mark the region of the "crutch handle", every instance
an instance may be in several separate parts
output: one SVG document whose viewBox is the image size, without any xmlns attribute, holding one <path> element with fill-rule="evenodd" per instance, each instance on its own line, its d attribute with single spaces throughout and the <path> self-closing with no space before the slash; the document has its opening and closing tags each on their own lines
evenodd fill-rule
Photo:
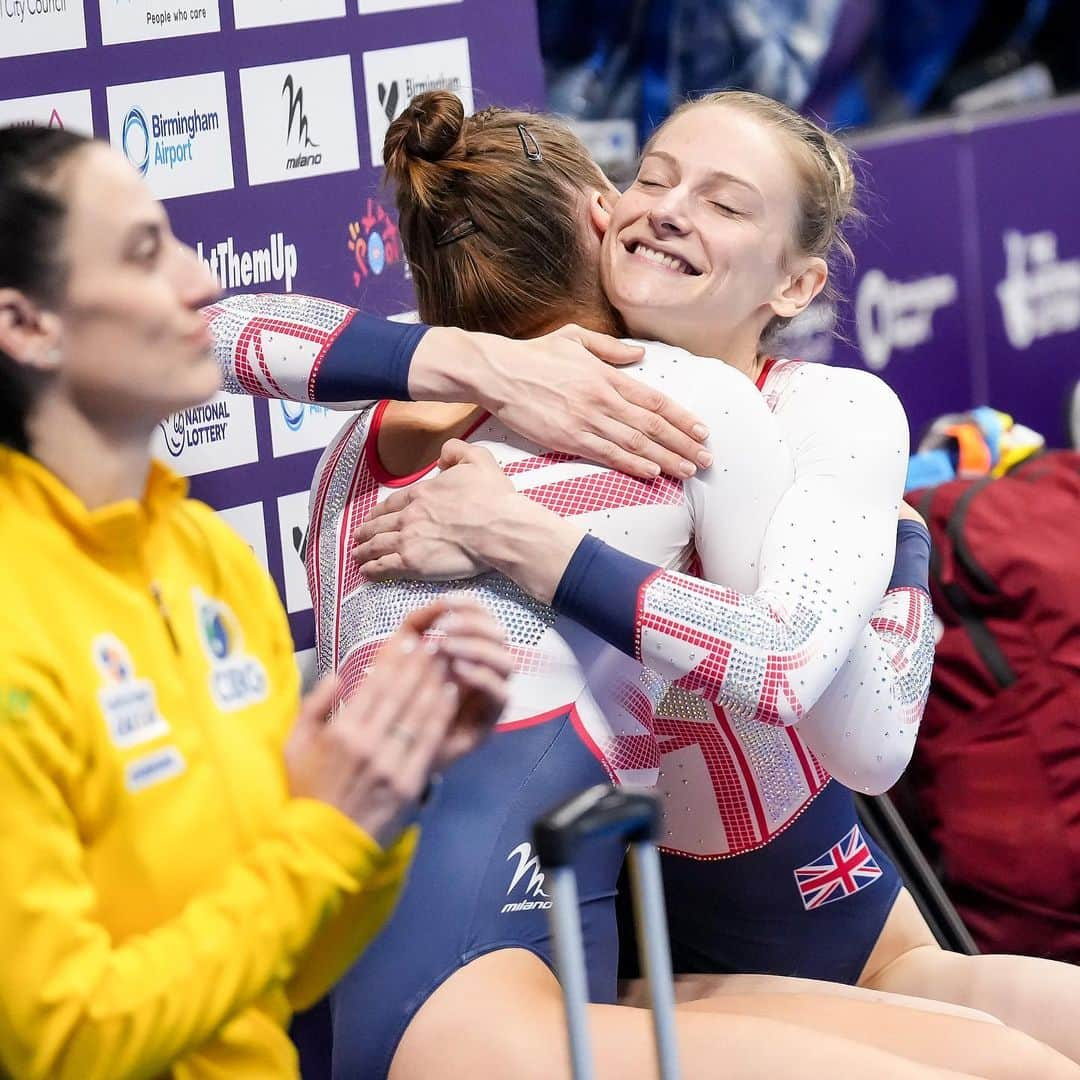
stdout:
<svg viewBox="0 0 1080 1080">
<path fill-rule="evenodd" d="M 631 843 L 654 841 L 659 829 L 659 806 L 652 794 L 596 785 L 562 803 L 537 821 L 533 827 L 534 847 L 542 865 L 552 868 L 567 866 L 572 863 L 582 843 L 591 837 L 614 836 Z"/>
</svg>

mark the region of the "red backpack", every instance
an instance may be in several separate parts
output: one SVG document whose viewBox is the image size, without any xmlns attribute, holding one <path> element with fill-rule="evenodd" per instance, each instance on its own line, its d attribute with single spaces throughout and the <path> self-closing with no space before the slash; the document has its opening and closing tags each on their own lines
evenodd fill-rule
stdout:
<svg viewBox="0 0 1080 1080">
<path fill-rule="evenodd" d="M 931 589 L 942 635 L 938 644 L 931 693 L 907 787 L 949 893 L 980 947 L 987 952 L 1016 952 L 1080 963 L 1080 452 L 1048 452 L 1024 462 L 1003 477 L 957 480 L 907 495 L 909 502 L 925 516 L 932 535 Z"/>
</svg>

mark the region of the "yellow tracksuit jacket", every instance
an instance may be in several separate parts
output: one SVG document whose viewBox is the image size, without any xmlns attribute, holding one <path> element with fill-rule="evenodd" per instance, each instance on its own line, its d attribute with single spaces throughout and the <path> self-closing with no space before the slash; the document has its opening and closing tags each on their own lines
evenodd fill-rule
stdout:
<svg viewBox="0 0 1080 1080">
<path fill-rule="evenodd" d="M 289 799 L 281 752 L 298 707 L 298 681 L 288 626 L 274 587 L 243 541 L 202 504 L 186 498 L 185 481 L 155 464 L 144 497 L 90 511 L 46 469 L 22 454 L 0 448 L 0 1013 L 0 1075 L 53 1080 L 168 1076 L 186 1080 L 296 1077 L 296 1054 L 285 1032 L 292 1010 L 315 1002 L 339 977 L 391 912 L 416 841 L 412 831 L 385 852 L 338 811 L 314 800 Z"/>
</svg>

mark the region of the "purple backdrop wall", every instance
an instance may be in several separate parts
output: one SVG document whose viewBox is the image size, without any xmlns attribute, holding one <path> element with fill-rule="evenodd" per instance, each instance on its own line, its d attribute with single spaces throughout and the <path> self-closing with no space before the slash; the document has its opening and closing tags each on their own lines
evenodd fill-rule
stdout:
<svg viewBox="0 0 1080 1080">
<path fill-rule="evenodd" d="M 386 315 L 411 308 L 411 290 L 391 208 L 380 190 L 379 148 L 387 123 L 419 88 L 448 85 L 476 109 L 489 103 L 542 105 L 544 97 L 533 0 L 85 0 L 0 0 L 0 122 L 62 123 L 112 139 L 165 200 L 178 235 L 197 248 L 227 288 L 303 291 L 328 296 Z M 832 340 L 832 317 L 818 313 L 792 325 L 790 353 L 875 370 L 901 393 L 916 437 L 929 418 L 989 401 L 1064 444 L 1064 398 L 1080 374 L 1080 220 L 1072 208 L 1080 155 L 1080 100 L 1061 100 L 1034 114 L 918 126 L 861 140 L 868 225 L 855 244 L 858 269 L 839 283 L 851 302 L 840 310 L 844 340 Z M 242 532 L 279 582 L 299 648 L 312 643 L 313 623 L 298 547 L 306 522 L 307 488 L 316 459 L 342 419 L 323 410 L 223 396 L 162 426 L 157 450 Z"/>
<path fill-rule="evenodd" d="M 833 321 L 821 312 L 791 325 L 786 351 L 830 362 L 871 368 L 893 385 L 905 403 L 916 442 L 928 422 L 940 414 L 989 403 L 1044 433 L 1053 446 L 1067 445 L 1066 396 L 1080 377 L 1080 220 L 1075 211 L 1075 177 L 1080 169 L 1080 98 L 1063 98 L 1029 112 L 918 125 L 852 140 L 860 154 L 867 223 L 854 242 L 857 272 L 842 275 L 839 327 L 845 340 L 830 340 L 823 332 Z"/>
<path fill-rule="evenodd" d="M 534 0 L 219 0 L 0 0 L 0 121 L 62 124 L 110 139 L 138 167 L 167 206 L 178 237 L 198 248 L 226 288 L 301 291 L 335 298 L 383 315 L 412 308 L 411 289 L 390 204 L 382 193 L 381 142 L 387 123 L 420 88 L 447 85 L 477 109 L 491 103 L 544 104 Z M 163 426 L 157 449 L 164 460 L 191 477 L 193 493 L 219 508 L 249 541 L 281 587 L 299 650 L 313 642 L 313 619 L 297 543 L 306 524 L 306 492 L 318 454 L 342 421 L 341 413 L 222 396 L 205 409 L 191 410 Z"/>
</svg>

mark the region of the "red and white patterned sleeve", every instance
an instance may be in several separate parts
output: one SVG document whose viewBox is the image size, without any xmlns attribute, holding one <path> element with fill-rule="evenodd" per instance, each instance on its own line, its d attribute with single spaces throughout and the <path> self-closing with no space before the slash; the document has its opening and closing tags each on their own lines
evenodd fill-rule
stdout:
<svg viewBox="0 0 1080 1080">
<path fill-rule="evenodd" d="M 408 400 L 408 372 L 413 353 L 428 326 L 392 322 L 333 301 L 296 294 L 238 294 L 213 303 L 203 310 L 214 339 L 214 352 L 222 373 L 223 387 L 228 392 L 317 404 L 345 411 L 356 411 L 379 399 Z"/>
</svg>

